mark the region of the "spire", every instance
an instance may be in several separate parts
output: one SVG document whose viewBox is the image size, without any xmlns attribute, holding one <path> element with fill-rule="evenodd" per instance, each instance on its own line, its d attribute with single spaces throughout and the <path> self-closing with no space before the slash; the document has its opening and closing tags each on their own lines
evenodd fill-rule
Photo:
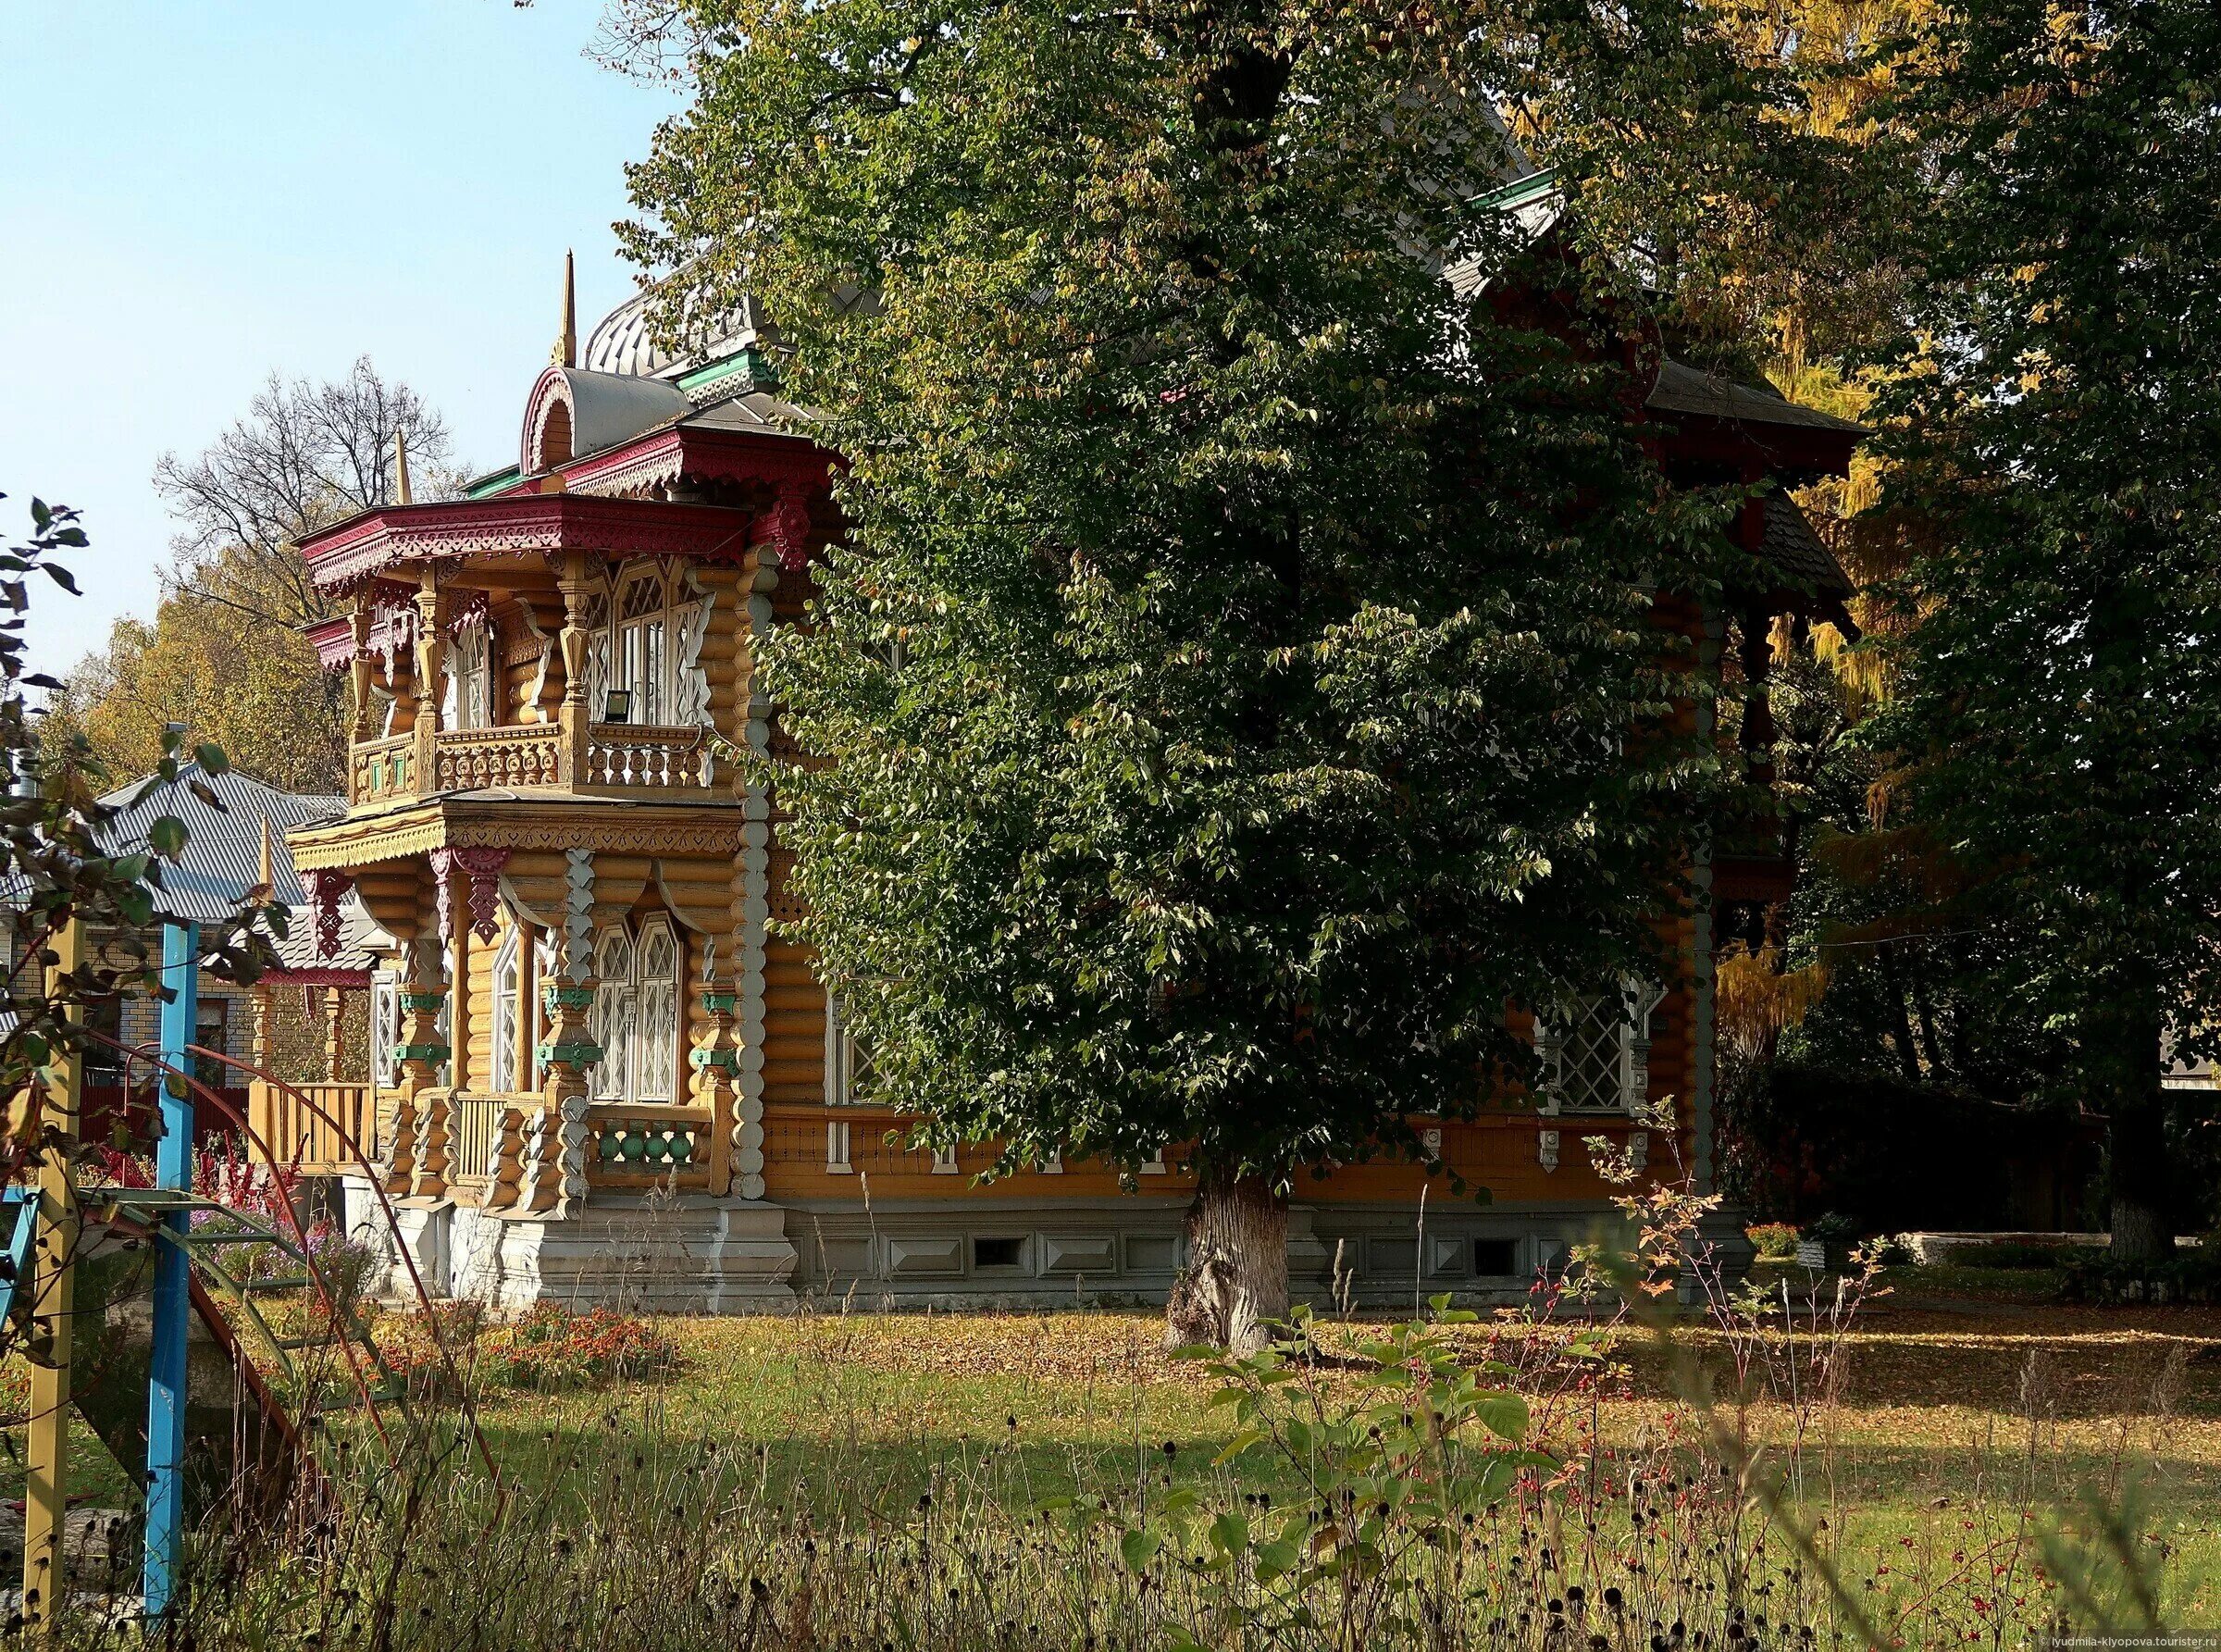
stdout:
<svg viewBox="0 0 2221 1652">
<path fill-rule="evenodd" d="M 405 505 L 413 503 L 411 481 L 406 454 L 405 431 L 397 428 L 394 433 L 394 454 L 396 479 L 396 503 Z"/>
<path fill-rule="evenodd" d="M 561 329 L 551 356 L 552 364 L 569 368 L 577 366 L 577 333 L 574 257 L 572 251 L 566 250 L 565 257 Z"/>
</svg>

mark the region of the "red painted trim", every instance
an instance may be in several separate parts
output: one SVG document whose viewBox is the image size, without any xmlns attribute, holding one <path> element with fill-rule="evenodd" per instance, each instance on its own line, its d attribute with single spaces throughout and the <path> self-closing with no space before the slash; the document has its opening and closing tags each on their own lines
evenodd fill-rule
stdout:
<svg viewBox="0 0 2221 1652">
<path fill-rule="evenodd" d="M 613 499 L 565 492 L 383 507 L 365 512 L 302 540 L 301 549 L 319 587 L 328 590 L 357 584 L 403 561 L 495 554 L 540 554 L 574 549 L 632 554 L 669 554 L 705 560 L 741 555 L 748 542 L 751 515 L 726 507 Z"/>
<path fill-rule="evenodd" d="M 835 456 L 808 439 L 767 430 L 707 430 L 678 426 L 659 430 L 599 453 L 589 455 L 557 467 L 567 487 L 583 488 L 637 466 L 668 468 L 674 476 L 701 481 L 781 482 L 821 481 Z"/>
<path fill-rule="evenodd" d="M 316 649 L 320 665 L 327 670 L 346 666 L 351 661 L 354 652 L 353 625 L 349 616 L 340 615 L 304 627 L 304 634 Z"/>
</svg>

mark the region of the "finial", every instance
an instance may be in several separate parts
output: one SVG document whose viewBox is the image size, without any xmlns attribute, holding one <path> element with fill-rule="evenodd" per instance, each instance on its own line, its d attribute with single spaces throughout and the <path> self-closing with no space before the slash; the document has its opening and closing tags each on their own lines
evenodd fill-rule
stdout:
<svg viewBox="0 0 2221 1652">
<path fill-rule="evenodd" d="M 561 331 L 550 357 L 553 365 L 574 368 L 577 364 L 577 335 L 574 255 L 566 248 L 565 270 Z"/>
<path fill-rule="evenodd" d="M 396 503 L 405 505 L 413 503 L 411 481 L 406 454 L 405 431 L 397 428 L 394 433 L 394 454 L 396 476 Z"/>
</svg>

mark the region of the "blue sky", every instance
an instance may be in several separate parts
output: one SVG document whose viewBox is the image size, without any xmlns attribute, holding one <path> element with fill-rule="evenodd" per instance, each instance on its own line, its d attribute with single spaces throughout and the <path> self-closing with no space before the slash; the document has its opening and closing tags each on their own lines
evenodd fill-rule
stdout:
<svg viewBox="0 0 2221 1652">
<path fill-rule="evenodd" d="M 67 668 L 123 613 L 151 614 L 171 529 L 148 479 L 163 451 L 194 452 L 240 414 L 267 374 L 336 377 L 360 354 L 424 393 L 447 417 L 461 457 L 481 470 L 513 460 L 524 399 L 556 332 L 563 252 L 577 249 L 582 331 L 631 290 L 610 225 L 627 213 L 622 164 L 645 155 L 655 121 L 676 106 L 676 94 L 613 74 L 584 58 L 601 7 L 591 0 L 6 0 L 0 6 L 0 60 L 8 69 L 0 106 L 0 527 L 18 534 L 33 493 L 82 509 L 93 546 L 77 561 L 83 599 L 44 586 L 33 598 L 32 654 L 43 669 Z"/>
</svg>

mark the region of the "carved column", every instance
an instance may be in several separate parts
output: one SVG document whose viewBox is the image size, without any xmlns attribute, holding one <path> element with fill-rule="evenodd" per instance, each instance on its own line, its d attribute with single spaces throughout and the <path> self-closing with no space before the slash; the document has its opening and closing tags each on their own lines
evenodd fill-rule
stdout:
<svg viewBox="0 0 2221 1652">
<path fill-rule="evenodd" d="M 406 970 L 401 1000 L 403 1037 L 395 1053 L 400 1066 L 399 1097 L 394 1121 L 395 1149 L 389 1192 L 435 1198 L 446 1191 L 448 1166 L 445 1099 L 436 1090 L 440 1067 L 450 1060 L 452 1050 L 439 1030 L 438 1019 L 448 1000 L 440 979 L 441 946 L 435 938 L 412 940 L 405 947 Z"/>
<path fill-rule="evenodd" d="M 602 1055 L 589 1036 L 589 1022 L 595 988 L 592 927 L 594 874 L 591 850 L 566 850 L 565 902 L 555 978 L 544 987 L 542 1002 L 550 1031 L 539 1053 L 545 1069 L 542 1105 L 525 1145 L 525 1170 L 519 1202 L 527 1209 L 567 1217 L 581 1211 L 588 1192 L 589 1070 Z"/>
<path fill-rule="evenodd" d="M 564 605 L 563 627 L 558 638 L 565 677 L 558 721 L 561 732 L 560 773 L 563 785 L 575 789 L 585 780 L 588 734 L 593 713 L 589 702 L 591 634 L 588 625 L 587 608 L 592 582 L 588 554 L 582 551 L 565 551 L 557 580 Z"/>
<path fill-rule="evenodd" d="M 736 1000 L 737 1074 L 732 1134 L 732 1191 L 750 1200 L 763 1197 L 763 1072 L 766 1010 L 764 972 L 773 800 L 767 787 L 751 781 L 744 787 L 740 850 L 735 860 L 733 885 L 734 950 L 730 987 Z M 747 649 L 744 687 L 737 708 L 740 744 L 760 757 L 769 751 L 773 709 L 753 666 L 755 642 L 768 636 L 774 620 L 772 596 L 780 579 L 781 546 L 773 539 L 753 546 L 740 583 L 739 635 Z"/>
<path fill-rule="evenodd" d="M 256 983 L 251 989 L 250 1061 L 257 1072 L 266 1073 L 269 1070 L 274 1052 L 275 993 L 271 985 L 265 979 Z"/>
<path fill-rule="evenodd" d="M 433 570 L 428 564 L 414 600 L 417 615 L 416 647 L 417 706 L 415 725 L 416 787 L 420 795 L 436 789 L 436 739 L 441 727 L 446 681 L 448 600 L 445 592 L 435 586 Z"/>
<path fill-rule="evenodd" d="M 732 1034 L 738 997 L 722 987 L 715 978 L 713 945 L 704 944 L 700 1001 L 701 1014 L 695 1024 L 694 1046 L 689 1053 L 689 1094 L 692 1104 L 710 1112 L 710 1192 L 720 1197 L 730 1189 L 734 1145 L 736 1082 L 738 1072 L 738 1050 Z"/>
<path fill-rule="evenodd" d="M 328 1083 L 341 1083 L 344 1072 L 343 989 L 336 985 L 326 987 L 323 994 L 325 1076 Z"/>
</svg>

